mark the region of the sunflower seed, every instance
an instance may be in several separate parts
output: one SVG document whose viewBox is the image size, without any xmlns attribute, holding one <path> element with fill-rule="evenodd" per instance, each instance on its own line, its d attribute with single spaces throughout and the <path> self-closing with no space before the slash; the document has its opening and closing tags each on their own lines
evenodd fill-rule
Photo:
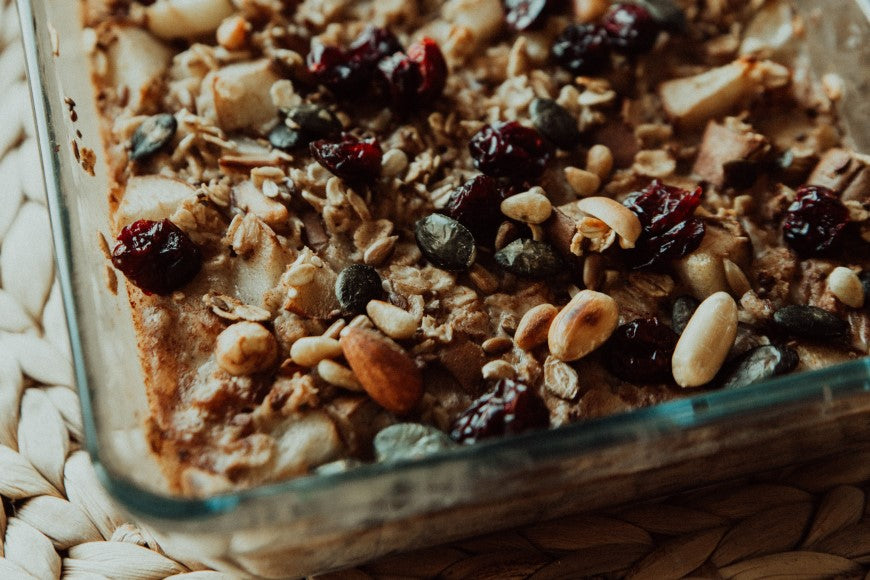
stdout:
<svg viewBox="0 0 870 580">
<path fill-rule="evenodd" d="M 726 372 L 722 384 L 722 388 L 739 388 L 760 382 L 772 377 L 788 373 L 798 365 L 798 357 L 797 352 L 786 346 L 765 345 L 752 349 Z"/>
</svg>

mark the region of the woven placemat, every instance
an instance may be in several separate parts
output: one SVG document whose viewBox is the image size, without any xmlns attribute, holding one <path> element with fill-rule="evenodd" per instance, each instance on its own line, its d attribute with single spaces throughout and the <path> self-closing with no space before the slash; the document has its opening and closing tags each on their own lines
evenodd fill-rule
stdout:
<svg viewBox="0 0 870 580">
<path fill-rule="evenodd" d="M 230 577 L 168 556 L 146 530 L 124 521 L 101 488 L 85 452 L 81 450 L 82 423 L 73 382 L 65 323 L 51 255 L 50 237 L 15 10 L 8 1 L 0 0 L 0 500 L 0 579 L 213 579 Z M 870 503 L 870 451 L 856 453 L 646 503 L 561 519 L 387 558 L 354 569 L 318 576 L 322 578 L 578 578 L 588 576 L 651 578 L 703 577 L 707 578 L 842 577 L 870 579 Z"/>
</svg>

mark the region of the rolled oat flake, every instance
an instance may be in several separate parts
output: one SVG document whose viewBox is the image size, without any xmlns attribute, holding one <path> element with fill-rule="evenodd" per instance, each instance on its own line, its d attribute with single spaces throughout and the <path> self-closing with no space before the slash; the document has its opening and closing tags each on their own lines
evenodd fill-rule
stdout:
<svg viewBox="0 0 870 580">
<path fill-rule="evenodd" d="M 434 427 L 415 423 L 398 423 L 390 426 L 378 432 L 373 441 L 373 445 L 377 461 L 395 460 L 420 457 L 446 449 L 457 445 L 447 434 Z"/>
<path fill-rule="evenodd" d="M 849 333 L 849 323 L 825 310 L 814 306 L 804 305 L 790 305 L 777 310 L 773 316 L 773 320 L 780 328 L 793 335 L 801 337 L 813 339 L 841 337 Z"/>
<path fill-rule="evenodd" d="M 432 214 L 417 221 L 415 225 L 415 235 L 418 246 L 425 258 L 434 265 L 445 270 L 457 271 L 466 270 L 474 263 L 476 256 L 476 250 L 474 237 L 468 229 L 457 221 L 441 214 Z"/>
<path fill-rule="evenodd" d="M 136 130 L 131 139 L 130 160 L 139 160 L 147 157 L 155 153 L 171 141 L 177 131 L 177 122 L 172 114 L 159 114 L 147 118 Z"/>
<path fill-rule="evenodd" d="M 505 270 L 516 275 L 528 278 L 544 278 L 555 275 L 563 269 L 563 261 L 549 243 L 528 239 L 518 239 L 506 246 L 495 254 L 495 261 Z"/>
<path fill-rule="evenodd" d="M 788 373 L 796 367 L 799 361 L 797 352 L 787 346 L 765 345 L 750 350 L 735 364 L 730 366 L 724 377 L 722 384 L 722 388 L 739 388 L 760 382 L 772 377 Z"/>
<path fill-rule="evenodd" d="M 338 274 L 335 285 L 336 296 L 342 309 L 349 312 L 358 313 L 364 313 L 369 301 L 380 298 L 383 294 L 382 279 L 373 267 L 362 264 L 353 264 L 346 267 Z"/>
</svg>

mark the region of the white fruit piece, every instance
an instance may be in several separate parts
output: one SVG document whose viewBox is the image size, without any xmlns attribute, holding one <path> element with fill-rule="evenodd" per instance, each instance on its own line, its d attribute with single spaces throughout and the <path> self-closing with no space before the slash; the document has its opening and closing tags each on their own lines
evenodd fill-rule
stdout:
<svg viewBox="0 0 870 580">
<path fill-rule="evenodd" d="M 159 0 L 146 8 L 148 28 L 157 36 L 165 39 L 180 38 L 190 39 L 214 33 L 223 20 L 234 13 L 233 4 L 228 0 Z"/>
<path fill-rule="evenodd" d="M 172 57 L 171 50 L 147 32 L 137 27 L 113 26 L 114 38 L 107 50 L 108 64 L 108 84 L 114 86 L 120 91 L 126 89 L 129 93 L 128 107 L 134 112 L 138 111 L 149 92 L 166 69 Z"/>
<path fill-rule="evenodd" d="M 196 103 L 201 115 L 215 119 L 219 126 L 227 131 L 263 124 L 277 117 L 277 111 L 270 94 L 271 85 L 280 79 L 272 69 L 269 61 L 265 59 L 229 65 L 208 74 L 203 80 L 200 96 Z"/>
<path fill-rule="evenodd" d="M 194 188 L 185 182 L 178 179 L 157 175 L 136 176 L 129 179 L 122 199 L 115 216 L 115 225 L 119 229 L 139 219 L 158 221 L 169 217 L 178 209 L 184 200 L 196 197 L 196 192 Z"/>
<path fill-rule="evenodd" d="M 707 120 L 725 115 L 756 94 L 766 89 L 782 86 L 788 82 L 790 76 L 787 67 L 768 61 L 758 61 L 751 58 L 741 58 L 731 63 L 694 76 L 670 80 L 661 84 L 658 90 L 664 107 L 669 116 L 682 126 L 689 127 L 701 126 Z"/>
</svg>

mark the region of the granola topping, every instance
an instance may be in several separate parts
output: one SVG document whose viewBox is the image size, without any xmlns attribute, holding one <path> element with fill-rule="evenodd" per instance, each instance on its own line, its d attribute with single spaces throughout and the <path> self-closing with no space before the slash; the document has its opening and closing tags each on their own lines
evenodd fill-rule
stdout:
<svg viewBox="0 0 870 580">
<path fill-rule="evenodd" d="M 765 39 L 755 3 L 457 0 L 425 2 L 199 2 L 123 0 L 89 6 L 93 67 L 112 189 L 113 265 L 125 275 L 151 407 L 147 437 L 175 490 L 196 495 L 198 476 L 228 490 L 313 472 L 326 462 L 411 457 L 494 436 L 509 435 L 650 405 L 687 394 L 694 387 L 743 387 L 770 377 L 867 355 L 870 327 L 870 162 L 841 139 L 835 107 L 850 88 L 832 75 L 815 81 L 797 53 L 801 26 L 785 0 L 769 0 L 763 18 L 788 17 L 776 39 Z"/>
</svg>

